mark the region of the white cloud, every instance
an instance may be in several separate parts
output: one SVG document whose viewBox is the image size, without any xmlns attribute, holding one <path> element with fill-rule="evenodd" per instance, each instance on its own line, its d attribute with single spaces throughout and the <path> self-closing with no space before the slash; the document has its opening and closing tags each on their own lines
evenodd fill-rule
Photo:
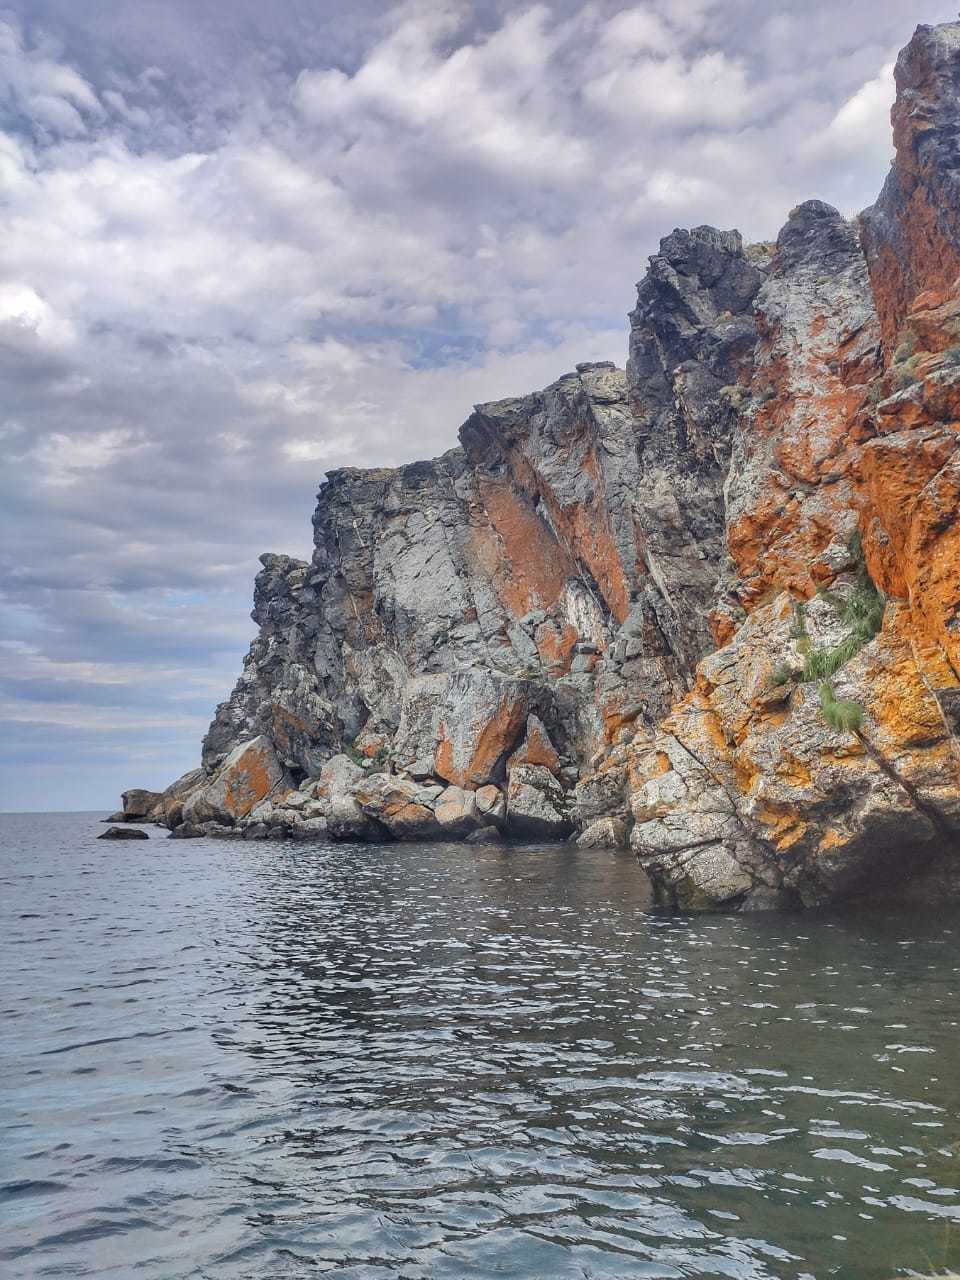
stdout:
<svg viewBox="0 0 960 1280">
<path fill-rule="evenodd" d="M 820 195 L 852 213 L 873 199 L 885 169 L 891 56 L 911 31 L 898 0 L 854 0 L 842 12 L 826 0 L 811 0 L 800 15 L 753 0 L 562 0 L 523 7 L 417 2 L 386 6 L 244 6 L 202 21 L 193 0 L 131 8 L 129 24 L 113 25 L 101 0 L 46 10 L 47 0 L 22 0 L 30 28 L 63 35 L 61 48 L 0 21 L 0 96 L 8 126 L 0 135 L 0 388 L 2 558 L 7 632 L 40 647 L 46 660 L 135 667 L 161 721 L 177 696 L 167 671 L 204 671 L 225 695 L 247 634 L 250 582 L 263 549 L 309 554 L 310 514 L 324 467 L 395 464 L 448 449 L 473 402 L 531 391 L 587 358 L 625 358 L 626 316 L 647 255 L 675 225 L 738 225 L 748 238 L 768 238 L 799 199 Z"/>
<path fill-rule="evenodd" d="M 891 156 L 893 151 L 891 135 L 890 112 L 895 97 L 894 64 L 890 62 L 883 67 L 878 75 L 865 83 L 843 103 L 824 130 L 811 144 L 815 148 L 834 148 L 847 153 L 862 153 L 866 151 L 872 154 Z"/>
</svg>

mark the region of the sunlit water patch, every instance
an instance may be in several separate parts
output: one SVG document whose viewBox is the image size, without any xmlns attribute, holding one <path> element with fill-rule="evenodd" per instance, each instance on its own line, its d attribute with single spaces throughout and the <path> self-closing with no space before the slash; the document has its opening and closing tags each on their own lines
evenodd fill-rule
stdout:
<svg viewBox="0 0 960 1280">
<path fill-rule="evenodd" d="M 275 1277 L 328 1275 L 359 1280 L 510 1277 L 852 1277 L 870 1280 L 960 1266 L 960 916 L 668 918 L 651 913 L 648 890 L 631 856 L 550 848 L 283 846 L 211 841 L 100 842 L 91 815 L 1 818 L 3 1087 L 0 1273 L 16 1277 Z"/>
</svg>

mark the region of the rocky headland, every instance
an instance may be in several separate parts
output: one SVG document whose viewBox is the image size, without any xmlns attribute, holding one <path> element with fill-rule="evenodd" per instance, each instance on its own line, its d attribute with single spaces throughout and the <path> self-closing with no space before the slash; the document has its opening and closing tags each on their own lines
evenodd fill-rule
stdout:
<svg viewBox="0 0 960 1280">
<path fill-rule="evenodd" d="M 477 406 L 460 430 L 460 445 L 436 460 L 390 469 L 331 471 L 319 492 L 312 560 L 264 554 L 252 612 L 259 629 L 232 695 L 219 707 L 203 743 L 202 765 L 159 795 L 131 791 L 131 821 L 160 820 L 173 834 L 380 840 L 564 839 L 633 848 L 664 904 L 686 910 L 808 907 L 893 894 L 960 895 L 960 23 L 919 28 L 896 65 L 895 162 L 876 204 L 851 222 L 817 199 L 794 208 L 775 243 L 745 246 L 738 232 L 700 227 L 667 235 L 638 288 L 626 366 L 584 363 L 539 393 Z"/>
</svg>

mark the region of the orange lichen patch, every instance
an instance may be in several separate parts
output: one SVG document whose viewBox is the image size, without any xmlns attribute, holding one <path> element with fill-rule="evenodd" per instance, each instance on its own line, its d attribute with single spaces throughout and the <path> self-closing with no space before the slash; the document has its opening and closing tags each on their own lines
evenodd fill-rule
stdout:
<svg viewBox="0 0 960 1280">
<path fill-rule="evenodd" d="M 452 741 L 445 737 L 446 731 L 445 723 L 440 725 L 440 739 L 436 750 L 435 761 L 435 771 L 438 776 L 450 781 L 457 779 L 459 772 L 454 765 L 454 747 Z"/>
<path fill-rule="evenodd" d="M 941 469 L 956 449 L 956 440 L 947 433 L 911 432 L 907 434 L 886 435 L 871 441 L 861 450 L 857 465 L 857 477 L 864 518 L 862 523 L 864 550 L 868 567 L 877 585 L 888 594 L 903 598 L 908 594 L 907 546 L 910 541 L 920 495 L 924 488 Z"/>
<path fill-rule="evenodd" d="M 960 527 L 960 450 L 924 488 L 915 507 L 908 543 L 905 576 L 915 614 L 923 622 L 926 633 L 941 645 L 954 671 L 960 673 Z"/>
<path fill-rule="evenodd" d="M 527 497 L 508 483 L 497 483 L 481 478 L 479 482 L 482 499 L 491 524 L 472 529 L 471 556 L 486 578 L 491 582 L 508 613 L 518 619 L 535 607 L 549 607 L 559 601 L 568 579 L 577 576 L 576 565 Z"/>
<path fill-rule="evenodd" d="M 947 289 L 929 289 L 919 295 L 913 303 L 905 328 L 915 336 L 917 347 L 921 350 L 940 354 L 960 342 L 960 277 Z"/>
<path fill-rule="evenodd" d="M 779 852 L 785 851 L 802 839 L 808 829 L 809 824 L 802 819 L 796 810 L 767 803 L 756 806 L 754 816 L 768 829 L 767 836 Z"/>
<path fill-rule="evenodd" d="M 625 703 L 622 692 L 616 691 L 598 697 L 597 708 L 601 723 L 601 740 L 604 745 L 612 743 L 623 728 L 634 724 L 640 712 L 636 703 Z"/>
<path fill-rule="evenodd" d="M 271 792 L 273 782 L 267 770 L 266 752 L 264 748 L 250 746 L 230 769 L 225 780 L 224 795 L 224 809 L 236 819 L 244 817 Z"/>
<path fill-rule="evenodd" d="M 810 360 L 806 375 L 818 384 L 816 393 L 809 398 L 810 414 L 798 422 L 795 418 L 790 430 L 779 439 L 776 446 L 776 458 L 779 465 L 787 474 L 809 484 L 818 484 L 822 479 L 826 463 L 832 475 L 842 474 L 846 468 L 846 457 L 852 442 L 851 427 L 862 402 L 863 394 L 862 387 L 845 387 L 839 379 L 827 373 L 820 360 Z"/>
<path fill-rule="evenodd" d="M 867 711 L 878 727 L 878 731 L 887 742 L 899 748 L 922 745 L 942 739 L 944 732 L 943 721 L 936 701 L 928 690 L 916 663 L 910 641 L 913 627 L 909 611 L 901 607 L 888 609 L 880 639 L 878 651 L 864 674 L 863 684 L 869 693 L 866 703 Z"/>
<path fill-rule="evenodd" d="M 666 752 L 661 749 L 651 749 L 649 739 L 645 739 L 629 748 L 627 756 L 627 770 L 629 781 L 629 790 L 633 793 L 640 791 L 645 784 L 655 778 L 670 772 L 674 767 Z"/>
<path fill-rule="evenodd" d="M 551 489 L 543 485 L 541 492 L 548 505 L 553 523 L 570 547 L 574 555 L 586 565 L 607 606 L 620 624 L 626 619 L 630 606 L 630 587 L 611 531 L 605 499 L 605 486 L 595 454 L 591 448 L 581 461 L 582 471 L 593 479 L 593 501 L 562 508 Z"/>
<path fill-rule="evenodd" d="M 568 672 L 574 649 L 579 639 L 579 631 L 569 623 L 561 624 L 548 620 L 536 628 L 533 639 L 541 662 L 551 675 L 560 676 Z"/>
<path fill-rule="evenodd" d="M 565 553 L 571 561 L 586 565 L 608 608 L 621 623 L 626 618 L 630 605 L 630 589 L 625 570 L 612 533 L 607 505 L 605 480 L 593 446 L 581 430 L 575 429 L 561 446 L 558 455 L 569 471 L 578 472 L 587 483 L 582 486 L 582 498 L 564 505 L 530 456 L 510 444 L 500 445 L 513 481 L 512 490 L 525 495 L 530 503 L 541 502 L 546 507 L 552 527 Z M 498 518 L 493 521 L 500 531 Z"/>
<path fill-rule="evenodd" d="M 796 595 L 808 597 L 815 593 L 819 582 L 812 576 L 818 558 L 836 538 L 836 523 L 831 514 L 832 503 L 821 511 L 807 508 L 770 478 L 757 503 L 748 514 L 731 523 L 728 530 L 728 546 L 742 576 L 749 581 L 749 587 L 740 594 L 748 613 L 768 599 L 771 591 L 787 589 Z M 839 486 L 835 486 L 837 511 L 843 511 L 845 504 Z"/>
<path fill-rule="evenodd" d="M 845 838 L 835 829 L 829 829 L 822 838 L 817 847 L 817 852 L 825 852 L 838 847 L 845 843 Z"/>
<path fill-rule="evenodd" d="M 505 697 L 501 699 L 493 716 L 489 719 L 469 746 L 465 760 L 457 747 L 463 747 L 463 741 L 457 742 L 448 734 L 446 722 L 441 722 L 434 766 L 436 775 L 451 783 L 471 790 L 488 783 L 517 740 L 526 719 L 527 710 L 525 700 Z"/>
<path fill-rule="evenodd" d="M 960 502 L 960 444 L 954 432 L 942 429 L 898 433 L 878 438 L 863 449 L 858 467 L 864 512 L 864 548 L 868 566 L 880 589 L 901 598 L 908 598 L 922 630 L 943 649 L 956 670 L 960 671 Z"/>
<path fill-rule="evenodd" d="M 560 767 L 560 758 L 542 725 L 532 716 L 528 721 L 524 743 L 509 759 L 508 768 L 516 764 L 541 765 L 558 776 Z"/>
<path fill-rule="evenodd" d="M 937 203 L 921 179 L 906 203 L 902 224 L 903 230 L 901 252 L 896 252 L 889 243 L 880 246 L 870 266 L 870 276 L 885 349 L 889 354 L 896 346 L 900 332 L 915 300 L 926 291 L 949 294 L 960 272 L 959 235 L 953 243 L 945 236 L 939 222 Z M 910 166 L 910 146 L 898 149 L 897 167 Z"/>
<path fill-rule="evenodd" d="M 732 760 L 733 768 L 737 786 L 740 792 L 745 795 L 749 795 L 755 788 L 760 777 L 760 772 L 754 762 L 744 755 L 738 754 Z"/>
<path fill-rule="evenodd" d="M 353 748 L 368 758 L 374 757 L 389 745 L 389 738 L 383 734 L 363 731 L 354 741 Z"/>
<path fill-rule="evenodd" d="M 729 610 L 719 605 L 708 614 L 708 623 L 716 647 L 721 648 L 731 641 L 739 628 L 738 622 Z"/>
<path fill-rule="evenodd" d="M 776 775 L 779 780 L 794 788 L 801 789 L 807 787 L 812 782 L 812 773 L 810 768 L 805 762 L 788 752 L 784 752 L 776 768 Z"/>
</svg>

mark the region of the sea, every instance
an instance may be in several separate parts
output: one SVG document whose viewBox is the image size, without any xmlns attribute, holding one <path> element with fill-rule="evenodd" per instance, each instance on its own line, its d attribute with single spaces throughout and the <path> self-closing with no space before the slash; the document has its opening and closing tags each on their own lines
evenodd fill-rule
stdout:
<svg viewBox="0 0 960 1280">
<path fill-rule="evenodd" d="M 631 854 L 550 846 L 275 844 L 227 840 L 174 840 L 152 827 L 147 841 L 100 841 L 102 813 L 0 816 L 0 1276 L 130 1278 L 145 1280 L 334 1277 L 350 1280 L 610 1280 L 614 1277 L 885 1280 L 960 1270 L 960 911 L 677 917 L 655 910 L 648 884 Z"/>
</svg>

